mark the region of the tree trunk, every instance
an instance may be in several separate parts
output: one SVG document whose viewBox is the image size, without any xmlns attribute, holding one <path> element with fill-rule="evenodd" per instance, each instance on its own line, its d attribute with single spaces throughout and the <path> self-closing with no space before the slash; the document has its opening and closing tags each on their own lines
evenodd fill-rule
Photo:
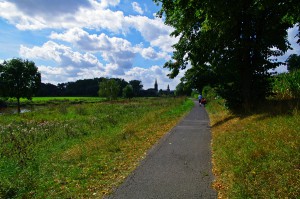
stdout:
<svg viewBox="0 0 300 199">
<path fill-rule="evenodd" d="M 241 95 L 243 103 L 242 105 L 245 111 L 250 111 L 251 107 L 252 101 L 251 102 L 252 94 L 250 93 L 253 93 L 251 89 L 252 88 L 251 83 L 252 85 L 252 71 L 251 66 L 252 68 L 251 61 L 251 31 L 250 27 L 251 19 L 247 14 L 242 15 L 241 33 L 241 37 L 240 35 L 241 41 L 241 54 L 241 58 L 240 62 L 241 64 L 239 68 L 240 71 Z"/>
<path fill-rule="evenodd" d="M 19 115 L 21 111 L 20 108 L 20 98 L 18 96 L 17 101 L 17 105 L 18 113 Z"/>
</svg>

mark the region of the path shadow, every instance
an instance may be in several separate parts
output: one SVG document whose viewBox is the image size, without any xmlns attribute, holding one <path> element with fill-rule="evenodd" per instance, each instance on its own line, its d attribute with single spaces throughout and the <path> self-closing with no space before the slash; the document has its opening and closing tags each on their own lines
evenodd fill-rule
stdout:
<svg viewBox="0 0 300 199">
<path fill-rule="evenodd" d="M 217 122 L 213 125 L 211 126 L 212 128 L 217 127 L 233 119 L 237 118 L 238 117 L 233 115 L 231 116 L 230 116 L 222 120 Z"/>
<path fill-rule="evenodd" d="M 267 118 L 279 116 L 291 116 L 298 112 L 299 115 L 300 109 L 300 99 L 291 99 L 287 100 L 267 100 L 262 102 L 258 104 L 254 108 L 249 111 L 239 110 L 231 110 L 232 115 L 212 125 L 212 127 L 216 127 L 221 125 L 233 119 L 238 118 L 243 119 L 249 117 L 253 115 L 259 115 L 256 120 L 261 120 Z"/>
</svg>

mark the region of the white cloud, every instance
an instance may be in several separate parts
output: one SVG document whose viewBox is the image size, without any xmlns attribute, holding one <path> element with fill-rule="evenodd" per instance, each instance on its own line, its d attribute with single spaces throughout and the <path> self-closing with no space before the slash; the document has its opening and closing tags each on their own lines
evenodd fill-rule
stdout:
<svg viewBox="0 0 300 199">
<path fill-rule="evenodd" d="M 171 59 L 171 56 L 169 55 L 165 52 L 157 52 L 151 47 L 146 48 L 142 49 L 141 54 L 145 59 L 154 60 L 163 59 L 167 60 Z"/>
<path fill-rule="evenodd" d="M 165 25 L 162 19 L 160 18 L 151 19 L 147 17 L 143 16 L 128 16 L 130 17 L 125 17 L 125 19 L 129 27 L 132 27 L 139 31 L 145 40 L 150 43 L 151 46 L 154 46 L 159 48 L 166 52 L 172 52 L 173 50 L 172 45 L 176 44 L 178 40 L 179 39 L 169 36 L 174 29 L 172 27 Z"/>
<path fill-rule="evenodd" d="M 130 80 L 140 78 L 146 88 L 153 87 L 155 78 L 157 78 L 162 89 L 166 88 L 169 82 L 172 90 L 172 85 L 175 80 L 169 80 L 166 76 L 167 70 L 157 66 L 154 66 L 148 69 L 136 67 L 133 65 L 135 57 L 139 54 L 146 59 L 157 60 L 162 59 L 166 60 L 170 59 L 170 54 L 173 50 L 171 46 L 178 40 L 168 36 L 174 29 L 165 25 L 163 19 L 156 18 L 152 19 L 145 16 L 124 16 L 123 11 L 112 11 L 110 7 L 119 5 L 121 0 L 67 0 L 63 1 L 57 0 L 50 1 L 42 0 L 29 1 L 9 0 L 0 0 L 0 18 L 15 26 L 20 30 L 31 30 L 34 34 L 34 30 L 39 30 L 46 29 L 50 30 L 54 29 L 50 36 L 52 41 L 45 42 L 42 46 L 32 46 L 21 44 L 19 55 L 25 58 L 44 60 L 43 64 L 49 61 L 55 62 L 55 66 L 46 66 L 42 65 L 39 67 L 42 72 L 43 82 L 47 82 L 54 83 L 72 81 L 82 78 L 89 78 L 103 76 L 113 76 Z M 143 44 L 134 45 L 128 40 L 116 36 L 122 33 L 122 37 L 133 36 L 130 32 L 134 29 L 144 38 Z M 132 5 L 133 9 L 141 15 L 144 11 L 138 3 L 134 2 Z M 66 46 L 66 44 L 60 44 L 61 41 L 72 43 L 72 47 Z M 142 6 L 146 9 L 146 4 Z M 104 61 L 101 64 L 99 60 Z M 98 33 L 92 34 L 88 32 Z M 106 31 L 104 35 L 103 30 Z"/>
<path fill-rule="evenodd" d="M 70 71 L 71 68 L 67 69 L 62 67 L 56 67 L 48 66 L 40 65 L 42 66 L 38 66 L 38 68 L 41 73 L 42 82 L 45 83 L 50 83 L 54 84 L 66 82 L 70 81 L 74 81 L 76 79 L 74 75 L 73 71 Z"/>
<path fill-rule="evenodd" d="M 132 2 L 132 4 L 131 4 L 133 8 L 134 11 L 140 14 L 143 14 L 144 12 L 140 6 L 137 2 Z"/>
<path fill-rule="evenodd" d="M 93 54 L 89 53 L 82 54 L 78 52 L 74 52 L 71 48 L 63 45 L 58 44 L 52 41 L 48 41 L 40 47 L 36 46 L 32 47 L 34 48 L 29 48 L 25 46 L 21 45 L 19 54 L 23 57 L 28 58 L 35 59 L 50 60 L 54 61 L 60 65 L 61 66 L 73 66 L 77 68 L 82 68 L 98 66 L 100 68 L 102 68 L 102 65 L 97 58 Z"/>
<path fill-rule="evenodd" d="M 147 68 L 135 67 L 124 73 L 126 74 L 121 77 L 123 78 L 127 81 L 133 80 L 134 79 L 142 81 L 144 88 L 145 89 L 149 88 L 153 88 L 154 86 L 155 79 L 157 79 L 158 85 L 158 89 L 166 90 L 168 85 L 169 85 L 171 90 L 174 90 L 179 82 L 180 82 L 180 78 L 178 77 L 174 79 L 170 79 L 166 76 L 169 72 L 168 70 L 156 65 L 149 68 Z"/>
<path fill-rule="evenodd" d="M 39 0 L 33 3 L 23 7 L 23 1 L 16 1 L 15 2 L 1 1 L 0 6 L 1 11 L 0 16 L 16 26 L 19 30 L 32 30 L 56 28 L 63 28 L 65 29 L 77 27 L 84 27 L 94 29 L 106 29 L 116 33 L 121 31 L 126 32 L 126 26 L 124 23 L 124 16 L 122 11 L 112 11 L 106 8 L 108 5 L 118 5 L 119 0 L 110 1 L 106 0 L 100 2 L 92 0 L 87 1 L 83 0 L 78 1 L 74 0 L 63 1 L 55 0 L 56 1 L 60 1 L 55 4 L 50 1 Z"/>
<path fill-rule="evenodd" d="M 132 68 L 135 57 L 139 52 L 145 59 L 155 59 L 153 60 L 163 59 L 167 60 L 171 58 L 171 56 L 164 52 L 157 52 L 151 47 L 143 48 L 141 44 L 134 46 L 127 40 L 122 38 L 114 37 L 109 37 L 103 33 L 99 35 L 89 33 L 79 28 L 74 28 L 60 34 L 53 32 L 50 36 L 51 39 L 56 39 L 65 41 L 69 42 L 83 50 L 95 52 L 99 52 L 104 60 L 109 63 L 106 68 L 114 74 L 124 74 L 124 70 Z"/>
<path fill-rule="evenodd" d="M 32 7 L 26 6 L 22 7 L 24 1 L 18 1 L 16 0 L 12 2 L 4 1 L 0 1 L 0 17 L 4 18 L 21 30 L 52 29 L 50 28 L 61 29 L 84 28 L 99 30 L 104 29 L 116 33 L 121 33 L 125 34 L 129 32 L 130 28 L 133 28 L 140 32 L 144 39 L 153 46 L 158 47 L 166 52 L 172 52 L 172 45 L 176 43 L 178 40 L 169 36 L 169 35 L 174 29 L 165 25 L 163 20 L 159 18 L 151 19 L 145 16 L 124 16 L 124 13 L 120 11 L 113 11 L 107 8 L 107 6 L 112 5 L 114 6 L 119 4 L 119 0 L 110 1 L 106 0 L 100 2 L 92 0 L 87 1 L 81 0 L 78 2 L 76 0 L 62 1 L 61 3 L 53 4 L 47 1 L 38 0 L 38 3 L 35 2 Z M 71 1 L 77 2 L 69 6 L 67 2 Z M 59 7 L 59 10 L 54 8 Z M 53 6 L 55 5 L 61 5 L 59 6 Z"/>
</svg>

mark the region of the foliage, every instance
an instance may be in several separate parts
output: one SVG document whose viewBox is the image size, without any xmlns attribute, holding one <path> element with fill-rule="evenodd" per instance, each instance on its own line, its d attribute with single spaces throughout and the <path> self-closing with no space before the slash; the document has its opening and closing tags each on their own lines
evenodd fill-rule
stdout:
<svg viewBox="0 0 300 199">
<path fill-rule="evenodd" d="M 140 98 L 127 101 L 120 101 L 70 105 L 63 102 L 59 105 L 50 105 L 41 111 L 30 112 L 19 115 L 9 115 L 1 116 L 0 125 L 0 198 L 101 198 L 122 182 L 127 175 L 133 170 L 149 148 L 176 124 L 185 113 L 191 109 L 194 104 L 182 98 L 171 99 L 167 98 Z"/>
<path fill-rule="evenodd" d="M 300 7 L 298 2 L 293 0 L 269 1 L 245 0 L 223 1 L 169 0 L 153 0 L 158 3 L 162 3 L 162 8 L 158 15 L 165 18 L 166 24 L 175 28 L 172 35 L 179 38 L 178 43 L 174 45 L 176 50 L 173 55 L 174 62 L 170 61 L 164 65 L 171 70 L 170 77 L 174 77 L 178 74 L 180 70 L 185 69 L 189 62 L 192 66 L 191 71 L 201 71 L 195 77 L 192 72 L 188 72 L 185 78 L 194 86 L 200 89 L 204 86 L 198 77 L 203 73 L 205 77 L 213 76 L 211 83 L 209 78 L 204 78 L 203 82 L 214 85 L 216 80 L 219 85 L 219 93 L 228 100 L 228 104 L 242 106 L 247 109 L 255 105 L 255 101 L 262 99 L 269 95 L 271 88 L 269 79 L 270 75 L 268 71 L 281 63 L 271 58 L 281 55 L 288 50 L 289 46 L 287 39 L 287 29 L 293 26 L 298 21 L 298 16 L 294 15 L 295 10 L 299 10 Z"/>
<path fill-rule="evenodd" d="M 78 80 L 74 82 L 61 83 L 57 85 L 54 85 L 50 83 L 41 83 L 41 86 L 36 95 L 36 96 L 43 97 L 59 97 L 63 96 L 80 97 L 94 97 L 99 96 L 99 85 L 101 82 L 106 80 L 106 78 L 102 77 L 99 78 Z M 143 86 L 141 81 L 139 80 L 132 80 L 128 82 L 123 79 L 117 78 L 111 78 L 113 79 L 117 82 L 120 88 L 118 93 L 118 97 L 122 97 L 123 95 L 123 89 L 129 84 L 133 87 L 135 97 L 157 96 L 157 93 L 152 91 L 147 90 L 143 90 Z"/>
<path fill-rule="evenodd" d="M 219 198 L 297 198 L 300 194 L 300 175 L 299 171 L 300 159 L 299 149 L 300 143 L 299 131 L 300 133 L 299 122 L 300 118 L 299 111 L 299 104 L 295 101 L 287 101 L 269 100 L 262 104 L 257 104 L 257 109 L 250 114 L 233 114 L 221 103 L 222 99 L 219 98 L 210 102 L 206 108 L 208 110 L 211 121 L 213 140 L 212 144 L 213 154 L 213 170 L 216 177 L 214 188 L 217 189 Z"/>
<path fill-rule="evenodd" d="M 187 85 L 182 82 L 181 82 L 176 86 L 175 95 L 178 96 L 190 96 L 192 91 L 192 89 Z"/>
<path fill-rule="evenodd" d="M 287 67 L 288 71 L 292 72 L 293 71 L 300 70 L 300 55 L 295 54 L 291 54 L 287 59 L 287 61 L 286 59 Z"/>
<path fill-rule="evenodd" d="M 280 74 L 276 76 L 274 76 L 273 91 L 273 92 L 275 95 L 274 97 L 278 99 L 289 99 L 296 98 L 300 99 L 300 70 L 297 70 L 293 72 Z"/>
<path fill-rule="evenodd" d="M 117 98 L 119 93 L 120 87 L 116 80 L 112 79 L 106 79 L 99 83 L 99 89 L 98 93 L 100 97 L 105 97 L 109 99 L 110 100 L 115 99 Z"/>
<path fill-rule="evenodd" d="M 134 96 L 139 96 L 140 94 L 141 89 L 142 91 L 143 86 L 141 82 L 142 81 L 136 80 L 133 80 L 129 81 L 129 84 L 132 86 L 133 90 Z"/>
<path fill-rule="evenodd" d="M 219 98 L 217 94 L 216 89 L 213 88 L 209 86 L 205 86 L 202 91 L 202 93 L 203 97 L 205 97 L 208 101 L 217 100 L 215 99 Z"/>
<path fill-rule="evenodd" d="M 129 98 L 130 99 L 134 97 L 134 92 L 133 88 L 130 84 L 126 86 L 123 90 L 123 97 L 125 98 Z"/>
<path fill-rule="evenodd" d="M 26 60 L 22 60 L 18 58 L 19 59 L 14 59 L 4 62 L 3 65 L 0 65 L 0 84 L 1 88 L 0 88 L 2 96 L 7 97 L 12 97 L 17 99 L 18 103 L 18 112 L 20 112 L 20 101 L 19 103 L 20 98 L 26 98 L 31 99 L 38 89 L 40 85 L 41 81 L 41 75 L 38 71 L 38 68 L 36 67 L 34 62 Z"/>
<path fill-rule="evenodd" d="M 8 105 L 6 104 L 7 98 L 0 97 L 0 109 L 1 107 L 5 107 Z"/>
</svg>

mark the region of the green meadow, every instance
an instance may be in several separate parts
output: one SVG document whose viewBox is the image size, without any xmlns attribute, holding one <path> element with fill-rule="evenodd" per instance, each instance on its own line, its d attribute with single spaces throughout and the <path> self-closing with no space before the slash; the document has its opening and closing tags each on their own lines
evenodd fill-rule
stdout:
<svg viewBox="0 0 300 199">
<path fill-rule="evenodd" d="M 131 172 L 145 155 L 145 152 L 176 124 L 193 106 L 193 102 L 184 98 L 146 98 L 108 102 L 81 103 L 73 104 L 63 99 L 61 103 L 53 104 L 43 98 L 34 98 L 32 102 L 45 100 L 49 104 L 40 111 L 27 112 L 19 115 L 15 114 L 7 114 L 0 116 L 0 198 L 101 198 L 122 182 L 127 175 Z"/>
<path fill-rule="evenodd" d="M 25 106 L 32 105 L 45 105 L 54 104 L 69 103 L 75 104 L 84 103 L 90 103 L 101 102 L 106 100 L 106 98 L 96 97 L 34 97 L 30 100 L 29 100 L 25 98 L 21 98 L 20 103 L 21 101 L 21 105 Z M 7 102 L 9 106 L 15 106 L 17 102 L 17 100 L 13 98 L 9 98 Z"/>
</svg>

